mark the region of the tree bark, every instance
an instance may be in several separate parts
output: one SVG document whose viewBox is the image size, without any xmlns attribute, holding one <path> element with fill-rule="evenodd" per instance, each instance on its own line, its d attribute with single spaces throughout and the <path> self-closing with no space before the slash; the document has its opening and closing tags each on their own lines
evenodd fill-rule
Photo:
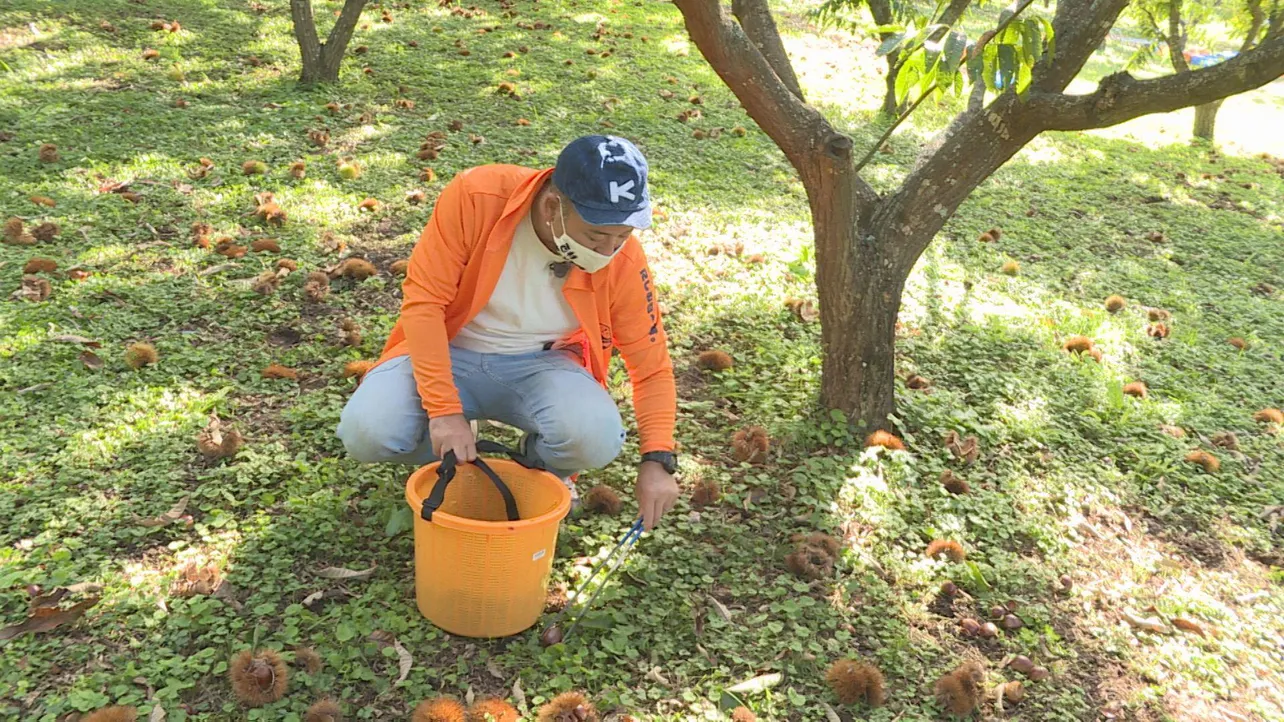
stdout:
<svg viewBox="0 0 1284 722">
<path fill-rule="evenodd" d="M 1193 133 L 1194 137 L 1212 142 L 1214 138 L 1216 116 L 1223 101 L 1219 101 L 1196 106 Z"/>
<path fill-rule="evenodd" d="M 1210 67 L 1152 79 L 1138 80 L 1125 72 L 1113 74 L 1103 79 L 1094 93 L 1073 96 L 1056 93 L 1031 93 L 1026 101 L 1027 112 L 1043 130 L 1082 130 L 1107 127 L 1147 114 L 1160 113 L 1213 102 L 1266 85 L 1284 75 L 1284 35 L 1264 41 L 1251 51 Z"/>
<path fill-rule="evenodd" d="M 338 82 L 340 66 L 347 46 L 353 34 L 367 0 L 347 0 L 325 43 L 319 41 L 310 0 L 291 0 L 290 5 L 295 36 L 300 49 L 302 66 L 300 76 L 300 83 L 306 85 Z"/>
<path fill-rule="evenodd" d="M 732 11 L 744 31 L 770 65 L 777 76 L 786 87 L 800 99 L 804 99 L 802 90 L 791 63 L 788 58 L 776 25 L 768 7 L 763 0 L 733 0 Z"/>
</svg>

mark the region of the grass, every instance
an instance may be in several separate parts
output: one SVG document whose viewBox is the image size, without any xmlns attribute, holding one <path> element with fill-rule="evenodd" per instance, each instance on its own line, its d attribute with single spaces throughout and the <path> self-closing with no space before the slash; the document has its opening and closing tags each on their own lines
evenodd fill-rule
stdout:
<svg viewBox="0 0 1284 722">
<path fill-rule="evenodd" d="M 484 17 L 461 17 L 432 4 L 367 12 L 339 87 L 304 92 L 293 85 L 295 54 L 284 6 L 234 2 L 14 1 L 0 15 L 0 156 L 2 215 L 61 224 L 59 238 L 32 248 L 0 245 L 0 288 L 7 298 L 32 254 L 91 272 L 80 282 L 54 272 L 48 301 L 0 303 L 0 618 L 5 626 L 27 618 L 29 585 L 101 584 L 101 600 L 76 623 L 2 643 L 0 717 L 53 721 L 113 703 L 163 707 L 169 720 L 298 719 L 314 699 L 330 694 L 356 719 L 400 719 L 433 694 L 521 696 L 530 710 L 568 688 L 587 689 L 600 706 L 650 720 L 714 719 L 741 702 L 771 720 L 862 719 L 940 719 L 932 681 L 967 657 L 987 660 L 987 689 L 1019 676 L 1001 663 L 1021 653 L 1052 671 L 1014 709 L 986 699 L 984 716 L 1042 720 L 1284 719 L 1279 507 L 1284 495 L 1284 445 L 1250 416 L 1281 398 L 1284 282 L 1284 179 L 1256 152 L 1281 152 L 1260 123 L 1281 113 L 1278 87 L 1235 98 L 1222 111 L 1225 153 L 1185 145 L 1181 113 L 1094 133 L 1041 137 L 975 193 L 924 256 L 907 290 L 898 367 L 932 380 L 928 392 L 899 387 L 896 426 L 907 452 L 866 451 L 843 420 L 815 407 L 820 334 L 785 310 L 786 297 L 814 297 L 806 199 L 792 170 L 687 42 L 675 9 L 666 4 L 547 1 L 509 21 L 488 1 Z M 424 622 L 412 602 L 412 537 L 403 527 L 403 470 L 348 462 L 332 432 L 353 383 L 339 374 L 347 361 L 376 357 L 400 303 L 390 264 L 409 253 L 441 183 L 465 167 L 493 161 L 549 166 L 565 141 L 606 125 L 643 146 L 663 220 L 643 236 L 659 277 L 679 375 L 683 486 L 717 480 L 723 500 L 696 512 L 685 502 L 641 543 L 576 640 L 541 650 L 537 631 L 494 643 L 451 638 Z M 780 16 L 808 94 L 862 144 L 885 128 L 871 113 L 882 90 L 869 42 L 805 29 L 798 5 Z M 294 672 L 287 697 L 261 710 L 242 710 L 225 680 L 229 657 L 254 643 L 287 652 L 309 645 L 324 659 L 319 673 Z M 576 516 L 562 528 L 553 581 L 575 584 L 628 526 L 623 517 Z M 188 228 L 201 221 L 236 239 L 274 237 L 301 268 L 266 298 L 248 287 L 278 256 L 257 252 L 233 261 L 193 246 Z M 822 681 L 829 663 L 852 656 L 877 664 L 887 678 L 888 704 L 879 710 L 841 706 Z M 302 302 L 303 273 L 337 262 L 322 236 L 330 231 L 381 270 L 367 282 L 336 281 L 325 303 Z M 948 114 L 927 105 L 866 172 L 872 183 L 889 189 Z M 784 571 L 793 534 L 827 531 L 843 541 L 833 576 L 807 583 Z M 212 412 L 247 437 L 234 459 L 204 461 L 194 442 Z M 1025 626 L 989 640 L 963 636 L 959 623 L 1012 600 Z M 770 460 L 758 467 L 732 461 L 731 434 L 756 423 L 774 438 Z M 218 596 L 181 597 L 171 589 L 186 563 L 216 566 L 225 584 Z M 464 123 L 436 162 L 415 159 L 420 140 L 458 118 Z M 253 218 L 254 194 L 271 190 L 290 217 L 278 230 Z M 583 480 L 630 491 L 632 447 L 618 463 Z M 698 372 L 694 356 L 711 347 L 730 351 L 737 365 L 721 375 Z M 1068 335 L 1088 334 L 1104 352 L 1101 364 L 1058 350 Z M 979 460 L 966 466 L 942 442 L 948 431 L 979 439 Z M 930 560 L 922 552 L 937 537 L 960 541 L 967 561 Z M 153 342 L 160 362 L 134 371 L 123 360 L 133 341 Z M 1147 306 L 1172 312 L 1168 339 L 1147 336 Z M 1223 465 L 1211 475 L 1181 460 L 1193 448 L 1214 451 Z M 88 369 L 69 333 L 96 340 L 103 368 Z M 355 349 L 336 343 L 341 319 L 354 319 L 365 337 Z M 327 580 L 316 573 L 328 566 L 375 570 L 365 579 Z M 300 380 L 265 380 L 258 372 L 271 362 L 298 368 Z M 952 496 L 937 481 L 946 469 L 968 480 L 972 493 Z M 145 526 L 186 498 L 190 522 Z M 1132 629 L 1123 615 L 1160 618 L 1169 634 Z M 341 179 L 335 161 L 351 156 L 365 168 L 359 179 Z M 696 94 L 704 117 L 690 125 L 674 119 Z M 131 179 L 136 205 L 101 187 Z M 1212 446 L 1213 433 L 1236 432 L 1238 452 Z M 692 127 L 749 130 L 697 141 Z M 147 29 L 156 17 L 183 22 L 175 35 Z M 735 684 L 770 673 L 759 691 L 728 693 Z M 1208 636 L 1172 631 L 1176 616 L 1193 620 Z M 712 244 L 738 242 L 744 255 L 706 255 Z M 37 161 L 40 143 L 59 145 L 58 163 Z M 393 639 L 414 657 L 403 682 Z M 1147 382 L 1147 400 L 1122 395 L 1130 380 Z M 329 129 L 328 148 L 310 145 L 307 130 Z M 1130 301 L 1118 315 L 1102 308 L 1114 292 Z M 241 175 L 245 160 L 263 160 L 266 176 Z M 523 32 L 512 23 L 538 19 L 555 29 Z M 496 94 L 498 83 L 517 82 L 520 101 Z M 974 240 L 994 225 L 1004 230 L 997 245 Z M 203 179 L 188 176 L 203 156 L 215 164 Z M 600 43 L 590 37 L 599 20 L 616 33 Z M 620 369 L 611 388 L 624 401 L 629 391 Z M 952 600 L 938 594 L 945 580 L 964 590 Z M 302 181 L 286 173 L 297 159 L 309 165 Z M 408 204 L 411 189 L 427 190 L 429 204 Z M 375 213 L 357 211 L 367 196 L 382 201 Z M 30 204 L 32 194 L 56 199 L 54 209 Z"/>
</svg>

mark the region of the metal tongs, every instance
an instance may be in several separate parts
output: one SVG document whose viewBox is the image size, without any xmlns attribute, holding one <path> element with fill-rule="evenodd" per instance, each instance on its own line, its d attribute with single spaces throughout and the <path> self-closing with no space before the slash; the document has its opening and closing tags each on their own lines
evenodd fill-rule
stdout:
<svg viewBox="0 0 1284 722">
<path fill-rule="evenodd" d="M 574 599 L 578 601 L 603 568 L 608 568 L 607 574 L 601 579 L 598 587 L 581 607 L 569 627 L 563 632 L 560 625 L 562 619 L 570 609 L 569 605 L 556 615 L 553 622 L 546 627 L 540 638 L 541 645 L 546 647 L 560 643 L 569 638 L 612 576 L 621 565 L 635 542 L 639 539 L 643 531 L 643 520 L 638 518 L 611 552 L 593 571 L 574 593 Z"/>
</svg>

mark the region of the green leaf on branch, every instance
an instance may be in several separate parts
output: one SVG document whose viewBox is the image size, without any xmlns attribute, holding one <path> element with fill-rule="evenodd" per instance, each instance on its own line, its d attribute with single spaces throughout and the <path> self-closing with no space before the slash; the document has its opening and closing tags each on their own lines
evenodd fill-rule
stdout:
<svg viewBox="0 0 1284 722">
<path fill-rule="evenodd" d="M 1017 57 L 1016 47 L 1012 45 L 1001 44 L 997 48 L 998 69 L 1003 89 L 1007 89 L 1015 82 L 1019 63 Z"/>
<path fill-rule="evenodd" d="M 895 91 L 898 103 L 904 103 L 908 97 L 909 91 L 922 77 L 924 57 L 922 51 L 914 54 L 901 66 L 896 79 Z"/>
<path fill-rule="evenodd" d="M 960 32 L 954 30 L 945 38 L 943 50 L 942 70 L 948 75 L 952 75 L 957 72 L 967 46 L 967 36 Z"/>
<path fill-rule="evenodd" d="M 1026 18 L 1023 23 L 1024 27 L 1022 35 L 1024 39 L 1024 49 L 1027 63 L 1033 64 L 1038 62 L 1042 55 L 1042 25 L 1038 19 L 1032 18 Z"/>
<path fill-rule="evenodd" d="M 880 57 L 885 56 L 895 51 L 901 45 L 905 38 L 905 33 L 896 33 L 883 40 L 875 54 Z"/>
</svg>

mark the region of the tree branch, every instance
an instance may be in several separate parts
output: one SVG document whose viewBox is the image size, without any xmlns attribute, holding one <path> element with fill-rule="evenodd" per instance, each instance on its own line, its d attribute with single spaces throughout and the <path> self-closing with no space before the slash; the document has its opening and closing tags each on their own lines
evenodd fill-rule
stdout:
<svg viewBox="0 0 1284 722">
<path fill-rule="evenodd" d="M 1247 9 L 1250 15 L 1251 21 L 1250 25 L 1240 49 L 1241 53 L 1246 52 L 1251 49 L 1256 42 L 1258 33 L 1261 31 L 1266 22 L 1266 17 L 1261 6 L 1261 0 L 1247 0 Z"/>
<path fill-rule="evenodd" d="M 749 114 L 772 139 L 803 178 L 810 178 L 826 164 L 817 162 L 817 152 L 823 160 L 849 167 L 851 160 L 851 140 L 836 131 L 820 113 L 792 93 L 774 72 L 765 58 L 736 22 L 727 16 L 719 0 L 673 0 L 683 16 L 688 33 L 707 61 L 742 103 Z M 863 181 L 857 179 L 858 186 L 854 191 L 863 201 L 877 201 L 877 193 Z"/>
<path fill-rule="evenodd" d="M 800 99 L 804 99 L 803 93 L 791 63 L 786 53 L 776 25 L 768 7 L 763 0 L 733 0 L 732 11 L 744 31 L 770 65 L 776 75 L 792 93 Z"/>
<path fill-rule="evenodd" d="M 966 9 L 971 4 L 972 0 L 951 0 L 950 3 L 937 19 L 935 23 L 952 26 L 959 21 Z"/>
<path fill-rule="evenodd" d="M 1266 38 L 1269 38 L 1284 35 L 1284 5 L 1277 0 L 1273 0 Z"/>
<path fill-rule="evenodd" d="M 291 0 L 290 5 L 294 32 L 303 54 L 307 56 L 319 57 L 320 51 L 320 45 L 317 33 L 310 0 Z"/>
<path fill-rule="evenodd" d="M 1182 0 L 1169 0 L 1168 31 L 1166 37 L 1171 62 L 1176 72 L 1186 72 L 1191 69 L 1184 56 L 1186 37 L 1181 30 L 1183 25 L 1181 16 L 1182 12 Z"/>
<path fill-rule="evenodd" d="M 1059 93 L 1031 93 L 1027 99 L 1027 109 L 1032 120 L 1043 130 L 1083 130 L 1111 126 L 1145 114 L 1168 112 L 1186 107 L 1202 105 L 1266 85 L 1284 74 L 1284 37 L 1267 40 L 1250 51 L 1211 67 L 1149 80 L 1138 80 L 1125 72 L 1113 74 L 1102 80 L 1096 91 L 1090 94 L 1072 96 Z"/>
<path fill-rule="evenodd" d="M 1058 2 L 1054 19 L 1054 30 L 1056 38 L 1056 52 L 1054 56 L 1045 56 L 1035 68 L 1031 90 L 1055 93 L 1062 92 L 1077 75 L 1095 50 L 1099 47 L 1130 0 L 1097 0 L 1093 2 L 1081 0 L 1075 2 Z"/>
<path fill-rule="evenodd" d="M 334 62 L 343 54 L 360 18 L 366 0 L 346 0 L 339 17 L 322 48 L 322 53 L 327 61 Z"/>
</svg>

